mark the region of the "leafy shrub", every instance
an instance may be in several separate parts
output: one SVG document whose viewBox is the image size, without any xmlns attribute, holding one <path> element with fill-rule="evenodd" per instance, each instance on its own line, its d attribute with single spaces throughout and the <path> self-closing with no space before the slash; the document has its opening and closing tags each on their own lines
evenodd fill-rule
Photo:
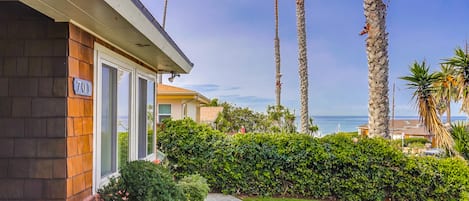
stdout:
<svg viewBox="0 0 469 201">
<path fill-rule="evenodd" d="M 457 158 L 450 158 L 440 159 L 433 157 L 410 157 L 407 161 L 406 165 L 402 171 L 400 171 L 398 175 L 394 177 L 396 189 L 392 193 L 392 198 L 399 200 L 456 200 L 456 198 L 463 198 L 465 192 L 468 192 L 469 186 L 469 169 L 466 162 Z"/>
<path fill-rule="evenodd" d="M 453 124 L 452 123 L 452 128 L 451 133 L 455 142 L 455 149 L 467 160 L 469 160 L 469 129 L 467 124 L 463 122 L 458 122 Z"/>
<path fill-rule="evenodd" d="M 147 161 L 132 161 L 123 167 L 120 171 L 120 175 L 116 178 L 111 179 L 110 183 L 98 190 L 98 193 L 102 199 L 106 201 L 117 200 L 141 200 L 143 201 L 160 200 L 164 201 L 185 200 L 181 190 L 176 185 L 169 171 L 163 167 L 159 166 Z"/>
<path fill-rule="evenodd" d="M 381 139 L 357 138 L 357 134 L 343 134 L 330 135 L 321 139 L 331 157 L 330 160 L 331 166 L 326 170 L 331 176 L 330 181 L 331 193 L 341 200 L 384 200 L 385 197 L 388 197 L 389 192 L 392 188 L 392 178 L 396 173 L 398 169 L 404 165 L 404 155 L 392 146 L 387 140 Z"/>
<path fill-rule="evenodd" d="M 404 146 L 410 146 L 414 145 L 415 146 L 419 146 L 419 145 L 423 146 L 427 143 L 431 143 L 430 142 L 429 140 L 425 138 L 411 137 L 409 138 L 405 138 L 404 141 Z"/>
<path fill-rule="evenodd" d="M 315 186 L 319 189 L 327 178 L 318 174 L 324 169 L 324 163 L 328 161 L 328 156 L 323 147 L 321 147 L 318 140 L 307 135 L 301 134 L 250 134 L 246 135 L 238 135 L 233 138 L 231 144 L 232 156 L 234 160 L 224 162 L 228 164 L 223 167 L 227 171 L 228 175 L 233 175 L 228 184 L 224 184 L 223 191 L 227 193 L 234 193 L 239 192 L 256 195 L 266 195 L 293 194 L 303 191 L 304 196 L 314 196 L 319 197 L 323 196 L 324 192 L 309 188 L 308 186 Z M 308 181 L 303 178 L 310 178 Z"/>
<path fill-rule="evenodd" d="M 216 106 L 223 107 L 223 109 L 218 115 L 214 123 L 215 128 L 221 132 L 233 134 L 239 132 L 242 127 L 248 132 L 253 133 L 272 133 L 276 132 L 297 133 L 294 122 L 296 117 L 289 109 L 281 105 L 279 106 L 267 106 L 266 114 L 262 113 L 256 112 L 248 108 L 242 108 L 226 102 L 218 103 L 218 99 L 214 99 L 206 106 Z M 317 132 L 318 128 L 314 123 L 312 118 L 310 118 L 309 130 Z"/>
<path fill-rule="evenodd" d="M 179 181 L 177 185 L 182 191 L 187 201 L 205 201 L 203 200 L 207 197 L 209 190 L 209 186 L 207 183 L 206 179 L 201 176 L 197 174 L 195 175 L 186 176 Z"/>
<path fill-rule="evenodd" d="M 441 159 L 425 157 L 412 158 L 407 157 L 387 140 L 378 138 L 360 138 L 356 133 L 331 135 L 320 139 L 301 134 L 251 134 L 228 136 L 204 126 L 198 125 L 189 120 L 166 122 L 166 127 L 160 132 L 159 139 L 160 146 L 167 155 L 171 166 L 179 177 L 197 173 L 206 178 L 213 191 L 253 195 L 275 196 L 279 195 L 297 197 L 312 197 L 320 199 L 359 200 L 383 200 L 388 197 L 397 200 L 458 200 L 467 194 L 469 187 L 469 168 L 465 161 L 453 158 Z"/>
<path fill-rule="evenodd" d="M 162 132 L 159 132 L 158 139 L 158 147 L 166 154 L 167 158 L 171 163 L 169 166 L 170 170 L 175 173 L 176 178 L 179 179 L 189 175 L 198 173 L 204 176 L 210 184 L 215 182 L 215 177 L 205 177 L 207 172 L 212 172 L 213 168 L 212 164 L 217 162 L 218 157 L 216 157 L 217 153 L 224 149 L 226 141 L 226 135 L 218 131 L 212 129 L 206 125 L 200 125 L 189 119 L 183 119 L 185 120 L 171 121 L 164 121 Z"/>
<path fill-rule="evenodd" d="M 128 195 L 126 191 L 125 192 L 125 187 L 124 183 L 113 177 L 112 177 L 106 185 L 99 189 L 98 188 L 98 192 L 100 200 L 107 201 L 122 201 L 127 200 Z"/>
<path fill-rule="evenodd" d="M 128 132 L 119 132 L 118 135 L 118 142 L 119 152 L 118 157 L 119 155 L 118 163 L 118 167 L 120 167 L 127 163 L 128 162 L 129 142 L 128 136 Z"/>
</svg>

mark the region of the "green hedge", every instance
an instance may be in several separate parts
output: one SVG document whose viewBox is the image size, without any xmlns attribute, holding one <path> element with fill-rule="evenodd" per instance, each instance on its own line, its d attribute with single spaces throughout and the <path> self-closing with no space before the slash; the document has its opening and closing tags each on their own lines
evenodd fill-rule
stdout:
<svg viewBox="0 0 469 201">
<path fill-rule="evenodd" d="M 159 133 L 159 147 L 166 153 L 170 163 L 170 167 L 178 178 L 193 174 L 199 174 L 207 179 L 213 191 L 242 194 L 272 196 L 279 195 L 297 197 L 311 197 L 321 199 L 360 200 L 383 200 L 388 197 L 397 200 L 458 200 L 469 191 L 469 168 L 466 161 L 454 158 L 440 159 L 424 157 L 413 158 L 404 156 L 402 152 L 390 145 L 389 141 L 382 139 L 373 139 L 359 138 L 358 135 L 348 134 L 331 135 L 320 139 L 300 134 L 251 134 L 228 136 L 203 125 L 199 125 L 188 119 L 176 121 L 166 121 L 164 127 Z M 354 143 L 352 138 L 358 138 L 358 142 Z"/>
<path fill-rule="evenodd" d="M 175 173 L 177 178 L 180 179 L 185 176 L 191 175 L 192 170 L 197 170 L 197 172 L 203 172 L 205 173 L 214 171 L 211 163 L 216 161 L 220 152 L 222 151 L 223 147 L 227 147 L 229 145 L 222 143 L 227 143 L 225 134 L 211 129 L 210 127 L 203 125 L 199 125 L 191 120 L 187 119 L 186 120 L 176 121 L 164 121 L 166 122 L 163 126 L 163 132 L 158 132 L 158 147 L 166 154 L 167 158 L 171 163 L 169 167 L 171 171 Z M 210 184 L 215 182 L 213 177 L 205 177 L 205 174 L 201 174 L 206 178 Z"/>
</svg>

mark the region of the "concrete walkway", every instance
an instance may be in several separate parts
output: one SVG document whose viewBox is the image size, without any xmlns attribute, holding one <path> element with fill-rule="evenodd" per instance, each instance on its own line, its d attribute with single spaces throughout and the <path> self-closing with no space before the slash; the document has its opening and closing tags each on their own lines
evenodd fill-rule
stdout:
<svg viewBox="0 0 469 201">
<path fill-rule="evenodd" d="M 226 195 L 214 193 L 209 193 L 206 199 L 204 200 L 207 201 L 241 201 L 241 200 L 235 197 L 230 195 Z"/>
</svg>

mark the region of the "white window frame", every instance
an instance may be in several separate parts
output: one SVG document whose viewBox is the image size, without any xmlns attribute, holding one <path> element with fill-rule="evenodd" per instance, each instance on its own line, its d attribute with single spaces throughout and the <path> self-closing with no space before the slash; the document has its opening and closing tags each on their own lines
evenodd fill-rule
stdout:
<svg viewBox="0 0 469 201">
<path fill-rule="evenodd" d="M 135 83 L 136 83 L 135 90 L 137 94 L 135 97 L 136 101 L 135 118 L 137 121 L 135 125 L 139 125 L 138 118 L 138 112 L 139 104 L 138 97 L 141 97 L 138 93 L 138 78 L 142 78 L 148 81 L 152 81 L 154 86 L 153 87 L 155 91 L 154 90 L 153 107 L 153 113 L 154 121 L 155 121 L 152 126 L 153 128 L 153 135 L 154 133 L 153 142 L 153 153 L 150 154 L 145 157 L 140 159 L 141 160 L 147 160 L 151 161 L 156 159 L 156 154 L 155 156 L 156 148 L 156 117 L 155 119 L 156 113 L 156 93 L 157 83 L 156 76 L 155 76 L 147 71 L 146 72 L 142 70 L 138 70 Z M 134 135 L 136 136 L 135 145 L 136 149 L 135 150 L 135 158 L 139 160 L 138 153 L 138 132 Z"/>
<path fill-rule="evenodd" d="M 172 117 L 172 104 L 168 103 L 160 103 L 162 104 L 158 104 L 158 111 L 157 116 L 158 114 L 157 118 L 157 122 L 160 123 L 161 123 L 160 116 L 161 115 L 169 115 L 171 119 Z M 160 105 L 169 105 L 170 107 L 170 111 L 171 109 L 170 113 L 160 113 L 159 108 Z"/>
<path fill-rule="evenodd" d="M 93 112 L 94 116 L 93 137 L 93 186 L 92 190 L 94 195 L 99 188 L 108 183 L 110 178 L 119 175 L 118 166 L 115 173 L 109 175 L 101 179 L 101 135 L 101 121 L 102 93 L 99 89 L 101 88 L 102 64 L 115 68 L 118 70 L 122 70 L 130 73 L 130 80 L 129 93 L 130 97 L 129 102 L 129 117 L 128 121 L 129 141 L 129 161 L 138 160 L 138 115 L 138 107 L 137 103 L 138 97 L 137 91 L 138 83 L 138 78 L 141 77 L 154 83 L 154 106 L 156 106 L 156 89 L 156 73 L 153 72 L 131 61 L 125 57 L 95 42 L 94 47 L 94 79 Z M 151 161 L 156 159 L 156 155 L 155 152 L 140 160 L 149 160 Z M 154 133 L 154 151 L 156 150 L 156 124 L 153 125 Z M 153 110 L 153 115 L 156 116 L 156 109 Z M 116 155 L 116 164 L 118 160 L 118 155 Z"/>
</svg>

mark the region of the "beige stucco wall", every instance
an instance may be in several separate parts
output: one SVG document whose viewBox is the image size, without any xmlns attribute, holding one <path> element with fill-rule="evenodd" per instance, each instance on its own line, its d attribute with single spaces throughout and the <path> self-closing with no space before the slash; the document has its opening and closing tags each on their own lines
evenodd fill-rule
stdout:
<svg viewBox="0 0 469 201">
<path fill-rule="evenodd" d="M 173 120 L 179 120 L 184 118 L 183 105 L 185 102 L 187 105 L 187 116 L 196 121 L 198 120 L 197 116 L 198 114 L 197 109 L 197 105 L 195 101 L 187 100 L 158 100 L 158 105 L 161 104 L 171 104 L 171 116 Z"/>
<path fill-rule="evenodd" d="M 158 105 L 163 104 L 171 104 L 171 117 L 176 120 L 182 118 L 181 115 L 182 114 L 181 107 L 181 101 L 179 100 L 158 100 Z M 159 111 L 157 111 L 157 114 L 159 114 Z M 158 120 L 159 122 L 159 119 Z"/>
<path fill-rule="evenodd" d="M 189 117 L 194 120 L 197 121 L 198 121 L 197 114 L 197 104 L 193 101 L 188 103 L 187 104 L 187 117 Z"/>
</svg>

